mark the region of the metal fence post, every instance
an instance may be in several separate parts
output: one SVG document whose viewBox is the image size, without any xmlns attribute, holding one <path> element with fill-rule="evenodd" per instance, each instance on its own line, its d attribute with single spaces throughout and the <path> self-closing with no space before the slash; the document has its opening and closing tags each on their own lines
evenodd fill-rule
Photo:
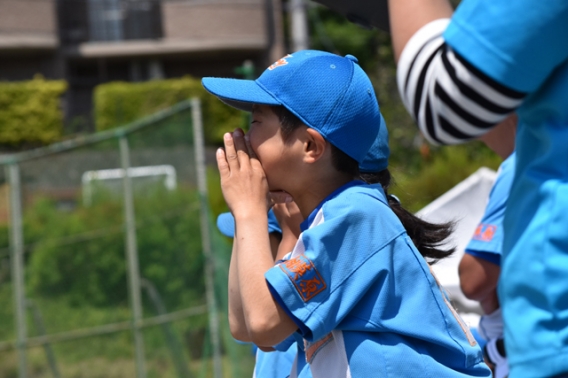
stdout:
<svg viewBox="0 0 568 378">
<path fill-rule="evenodd" d="M 167 323 L 162 323 L 161 326 L 166 342 L 172 356 L 172 359 L 179 378 L 191 378 L 187 362 L 185 360 L 183 352 L 183 347 L 177 338 L 169 322 Z M 145 288 L 149 298 L 153 304 L 158 315 L 164 315 L 168 313 L 160 295 L 155 286 L 150 280 L 141 277 L 141 286 Z"/>
<path fill-rule="evenodd" d="M 130 298 L 133 315 L 133 331 L 135 346 L 136 374 L 137 378 L 146 378 L 144 344 L 141 327 L 142 321 L 142 312 L 141 291 L 137 247 L 135 217 L 132 184 L 129 174 L 130 164 L 130 158 L 128 141 L 126 135 L 121 135 L 119 139 L 121 162 L 123 173 L 123 187 L 126 234 L 126 251 L 128 264 L 129 282 Z"/>
<path fill-rule="evenodd" d="M 13 288 L 15 311 L 15 322 L 17 333 L 18 363 L 18 378 L 26 378 L 27 374 L 26 357 L 26 340 L 27 336 L 24 282 L 24 248 L 22 218 L 21 187 L 19 167 L 17 164 L 13 163 L 6 168 L 10 187 L 9 193 L 10 207 L 10 232 L 11 266 L 11 276 Z"/>
<path fill-rule="evenodd" d="M 33 300 L 26 299 L 26 306 L 31 309 L 36 329 L 39 336 L 43 336 L 47 334 L 45 326 L 41 312 L 39 308 Z M 50 369 L 54 378 L 61 378 L 54 353 L 50 343 L 45 343 L 43 346 Z"/>
<path fill-rule="evenodd" d="M 217 306 L 214 291 L 214 278 L 215 270 L 210 239 L 206 177 L 204 143 L 202 127 L 201 105 L 199 98 L 192 98 L 191 101 L 193 131 L 197 178 L 200 198 L 200 207 L 202 246 L 205 259 L 205 275 L 206 295 L 208 306 L 210 334 L 213 352 L 213 378 L 222 378 L 221 350 Z"/>
</svg>

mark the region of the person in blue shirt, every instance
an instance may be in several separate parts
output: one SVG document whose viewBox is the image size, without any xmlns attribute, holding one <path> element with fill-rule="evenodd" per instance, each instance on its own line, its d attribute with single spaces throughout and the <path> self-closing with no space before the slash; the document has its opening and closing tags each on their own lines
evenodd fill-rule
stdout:
<svg viewBox="0 0 568 378">
<path fill-rule="evenodd" d="M 442 377 L 491 376 L 477 343 L 450 303 L 434 277 L 426 260 L 437 260 L 452 253 L 437 246 L 449 235 L 450 228 L 446 225 L 406 230 L 388 202 L 383 186 L 387 187 L 389 176 L 385 173 L 378 184 L 368 184 L 360 179 L 359 167 L 380 131 L 381 116 L 372 84 L 353 56 L 342 57 L 321 51 L 307 50 L 289 54 L 273 64 L 255 81 L 204 77 L 202 83 L 207 90 L 229 105 L 252 112 L 252 125 L 246 136 L 240 129 L 224 135 L 224 148 L 216 152 L 223 194 L 236 222 L 232 268 L 235 274 L 230 283 L 231 330 L 235 338 L 264 346 L 276 345 L 295 333 L 304 340 L 306 360 L 314 377 L 420 376 Z M 287 192 L 297 205 L 303 218 L 300 237 L 290 255 L 274 267 L 266 231 L 270 191 Z"/>
<path fill-rule="evenodd" d="M 412 114 L 425 137 L 433 143 L 442 144 L 462 143 L 486 133 L 513 112 L 518 114 L 515 172 L 504 220 L 504 240 L 498 291 L 505 328 L 505 344 L 511 377 L 545 377 L 568 374 L 568 194 L 568 59 L 568 2 L 561 0 L 546 1 L 528 0 L 462 0 L 454 13 L 448 0 L 389 0 L 390 27 L 397 68 L 398 87 L 407 110 Z"/>
<path fill-rule="evenodd" d="M 282 372 L 292 372 L 292 376 L 307 378 L 311 377 L 309 365 L 305 363 L 305 354 L 303 340 L 292 337 L 269 349 L 276 349 L 272 351 L 256 349 L 256 362 L 253 377 L 269 378 L 274 377 L 283 377 Z M 286 193 L 272 193 L 274 205 L 268 214 L 268 229 L 273 256 L 277 262 L 282 262 L 287 252 L 293 249 L 289 246 L 296 243 L 299 233 L 299 225 L 301 221 L 297 216 L 298 209 L 293 202 L 286 200 Z M 359 167 L 363 181 L 376 183 L 381 181 L 375 176 L 382 174 L 388 165 L 388 159 L 390 155 L 390 149 L 388 143 L 388 130 L 384 119 L 381 113 L 380 118 L 381 125 L 377 137 Z M 217 219 L 217 226 L 223 235 L 233 238 L 235 234 L 234 218 L 231 213 L 221 213 Z M 394 208 L 402 209 L 399 205 L 398 200 L 391 196 L 389 200 Z M 284 242 L 280 224 L 284 225 Z"/>
<path fill-rule="evenodd" d="M 514 142 L 516 130 L 517 117 L 513 114 L 490 132 L 480 139 L 504 160 L 500 166 L 497 176 L 489 196 L 483 217 L 477 227 L 466 249 L 459 266 L 460 285 L 463 292 L 467 298 L 479 301 L 483 314 L 477 328 L 479 335 L 484 339 L 480 342 L 484 351 L 486 363 L 490 366 L 494 374 L 494 378 L 505 378 L 509 372 L 504 346 L 502 314 L 497 293 L 497 285 L 500 274 L 502 247 L 504 235 L 503 220 L 514 174 L 515 162 Z"/>
</svg>

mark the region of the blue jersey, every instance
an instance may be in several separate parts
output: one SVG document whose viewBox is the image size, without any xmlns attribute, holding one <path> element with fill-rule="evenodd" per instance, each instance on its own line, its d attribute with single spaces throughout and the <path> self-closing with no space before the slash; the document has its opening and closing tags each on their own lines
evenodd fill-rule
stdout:
<svg viewBox="0 0 568 378">
<path fill-rule="evenodd" d="M 303 378 L 312 378 L 308 363 L 306 363 L 303 340 L 298 333 L 294 333 L 284 341 L 273 347 L 277 350 L 274 352 L 262 352 L 261 359 L 263 360 L 259 362 L 259 356 L 258 352 L 255 370 L 255 378 L 276 377 Z M 286 356 L 281 358 L 274 355 L 281 354 Z M 271 364 L 277 365 L 277 368 L 270 368 Z M 285 357 L 286 362 L 283 361 Z"/>
<path fill-rule="evenodd" d="M 491 262 L 500 266 L 504 234 L 503 225 L 503 220 L 512 182 L 513 182 L 515 165 L 515 153 L 512 153 L 500 166 L 496 180 L 491 190 L 486 208 L 482 219 L 477 227 L 473 236 L 466 248 L 465 252 L 469 254 Z"/>
<path fill-rule="evenodd" d="M 505 323 L 505 340 L 512 377 L 550 376 L 568 372 L 568 115 L 568 2 L 564 0 L 545 1 L 527 0 L 463 0 L 444 35 L 448 44 L 483 73 L 509 88 L 528 93 L 527 97 L 517 112 L 519 116 L 516 144 L 516 170 L 504 222 L 505 230 L 502 268 L 498 290 Z"/>
<path fill-rule="evenodd" d="M 253 377 L 256 378 L 285 378 L 289 376 L 297 354 L 297 347 L 295 342 L 291 342 L 285 350 L 279 350 L 271 352 L 264 352 L 257 348 L 255 367 Z"/>
<path fill-rule="evenodd" d="M 481 351 L 469 330 L 452 307 L 433 276 L 428 265 L 414 246 L 401 223 L 390 208 L 380 185 L 367 185 L 360 181 L 355 181 L 338 189 L 324 200 L 302 224 L 302 233 L 288 260 L 275 266 L 266 273 L 266 279 L 274 297 L 297 324 L 305 344 L 305 356 L 314 377 L 339 377 L 404 376 L 443 377 L 490 376 L 490 372 L 483 362 Z"/>
</svg>

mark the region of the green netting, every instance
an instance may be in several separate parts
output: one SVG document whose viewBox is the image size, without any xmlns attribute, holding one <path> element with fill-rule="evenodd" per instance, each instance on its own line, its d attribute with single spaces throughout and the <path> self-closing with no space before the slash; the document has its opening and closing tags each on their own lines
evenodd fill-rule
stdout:
<svg viewBox="0 0 568 378">
<path fill-rule="evenodd" d="M 126 127 L 30 152 L 0 159 L 0 165 L 17 167 L 21 184 L 22 225 L 11 227 L 8 209 L 15 210 L 15 204 L 8 201 L 0 202 L 0 377 L 16 376 L 24 361 L 28 377 L 106 377 L 143 376 L 137 368 L 136 350 L 143 351 L 143 364 L 146 377 L 213 377 L 214 349 L 211 344 L 210 316 L 208 310 L 200 210 L 202 196 L 199 192 L 191 107 L 187 102 Z M 227 274 L 231 249 L 230 242 L 216 231 L 212 210 L 208 208 L 208 223 L 215 269 L 214 290 L 218 314 L 223 378 L 251 376 L 254 362 L 250 346 L 238 344 L 230 335 L 227 319 Z M 13 300 L 17 274 L 12 271 L 12 252 L 18 243 L 9 240 L 9 230 L 20 230 L 22 237 L 24 303 L 23 316 L 16 323 L 17 303 Z M 135 311 L 133 307 L 128 253 L 133 247 L 140 274 L 140 320 L 134 324 Z M 128 159 L 134 218 L 129 218 L 123 180 L 125 155 Z M 0 170 L 0 191 L 9 192 L 17 185 L 4 177 L 4 170 Z M 25 348 L 17 348 L 17 324 L 25 329 Z M 136 347 L 133 324 L 138 326 L 141 343 Z M 134 230 L 134 240 L 128 238 L 128 230 Z"/>
</svg>

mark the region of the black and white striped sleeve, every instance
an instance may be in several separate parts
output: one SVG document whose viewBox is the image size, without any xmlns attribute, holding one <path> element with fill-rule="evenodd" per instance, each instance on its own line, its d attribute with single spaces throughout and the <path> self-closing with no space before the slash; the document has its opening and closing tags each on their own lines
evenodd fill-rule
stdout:
<svg viewBox="0 0 568 378">
<path fill-rule="evenodd" d="M 432 144 L 458 144 L 477 137 L 485 133 L 519 107 L 526 94 L 512 90 L 498 83 L 481 72 L 466 61 L 445 44 L 442 34 L 449 23 L 448 18 L 431 22 L 419 30 L 409 41 L 402 52 L 397 69 L 397 84 L 405 106 L 414 118 L 423 134 Z"/>
</svg>

